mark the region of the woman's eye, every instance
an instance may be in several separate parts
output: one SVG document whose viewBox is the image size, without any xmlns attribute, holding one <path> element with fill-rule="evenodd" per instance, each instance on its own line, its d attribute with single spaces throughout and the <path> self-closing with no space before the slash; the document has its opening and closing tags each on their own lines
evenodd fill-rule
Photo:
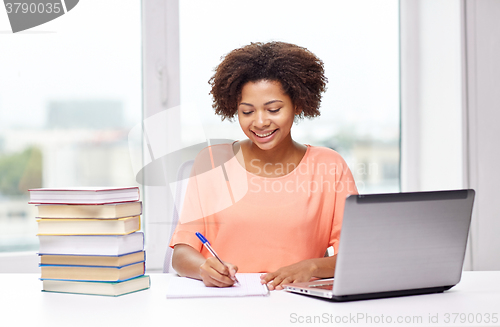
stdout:
<svg viewBox="0 0 500 327">
<path fill-rule="evenodd" d="M 279 109 L 269 110 L 269 112 L 274 113 L 275 113 L 279 112 L 281 108 L 277 108 Z"/>
<path fill-rule="evenodd" d="M 243 112 L 245 111 L 241 112 L 245 115 L 248 115 L 252 113 L 254 111 Z"/>
</svg>

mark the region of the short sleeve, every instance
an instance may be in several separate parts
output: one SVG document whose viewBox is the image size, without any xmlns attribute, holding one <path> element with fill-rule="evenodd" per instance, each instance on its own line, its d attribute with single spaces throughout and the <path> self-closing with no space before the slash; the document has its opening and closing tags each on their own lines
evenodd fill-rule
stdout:
<svg viewBox="0 0 500 327">
<path fill-rule="evenodd" d="M 333 223 L 331 233 L 329 246 L 332 246 L 334 249 L 334 253 L 337 254 L 340 235 L 341 230 L 344 211 L 345 201 L 348 196 L 352 194 L 358 194 L 354 179 L 351 172 L 346 163 L 342 160 L 343 164 L 339 165 L 339 168 L 336 175 L 340 177 L 336 180 L 335 197 L 335 201 Z"/>
<path fill-rule="evenodd" d="M 217 228 L 213 222 L 215 214 L 231 206 L 233 202 L 228 186 L 223 167 L 226 162 L 234 157 L 232 150 L 232 146 L 227 144 L 222 144 L 205 148 L 196 156 L 190 176 L 187 182 L 187 187 L 183 203 L 181 207 L 179 221 L 173 235 L 170 244 L 170 248 L 180 243 L 187 244 L 201 251 L 202 245 L 194 233 L 199 232 L 207 236 L 214 234 Z M 211 220 L 211 224 L 206 222 Z"/>
<path fill-rule="evenodd" d="M 202 245 L 196 235 L 196 231 L 205 234 L 205 225 L 201 209 L 199 194 L 199 189 L 196 177 L 196 166 L 193 166 L 190 177 L 187 182 L 187 187 L 183 202 L 180 211 L 179 220 L 176 227 L 169 244 L 171 248 L 178 244 L 186 244 L 201 252 Z M 191 217 L 197 217 L 194 219 Z"/>
</svg>

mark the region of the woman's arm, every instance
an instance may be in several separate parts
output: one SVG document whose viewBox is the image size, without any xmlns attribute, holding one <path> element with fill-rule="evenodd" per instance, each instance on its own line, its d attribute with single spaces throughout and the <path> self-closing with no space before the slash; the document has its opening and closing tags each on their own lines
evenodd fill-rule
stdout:
<svg viewBox="0 0 500 327">
<path fill-rule="evenodd" d="M 216 258 L 212 257 L 206 259 L 202 254 L 192 247 L 186 244 L 178 244 L 175 245 L 172 257 L 172 266 L 177 272 L 181 276 L 202 280 L 206 286 L 225 287 L 232 286 L 235 281 L 235 274 L 238 269 L 237 267 L 229 263 L 221 264 Z"/>
<path fill-rule="evenodd" d="M 321 258 L 309 259 L 281 268 L 274 272 L 265 274 L 261 276 L 261 284 L 267 284 L 270 290 L 279 290 L 283 289 L 282 284 L 286 283 L 303 282 L 309 281 L 312 277 L 323 278 L 329 278 L 334 276 L 337 256 L 336 253 L 334 256 Z"/>
</svg>

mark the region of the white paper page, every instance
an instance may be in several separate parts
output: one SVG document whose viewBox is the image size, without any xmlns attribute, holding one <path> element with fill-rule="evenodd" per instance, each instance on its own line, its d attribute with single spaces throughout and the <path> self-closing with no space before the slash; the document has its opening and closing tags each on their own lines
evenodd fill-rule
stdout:
<svg viewBox="0 0 500 327">
<path fill-rule="evenodd" d="M 242 273 L 240 274 L 235 274 L 240 283 L 233 286 L 224 288 L 212 287 L 206 287 L 202 281 L 184 277 L 173 277 L 170 281 L 167 290 L 167 298 L 180 298 L 203 297 L 228 297 L 251 296 L 263 296 L 270 295 L 266 285 L 262 285 L 260 282 L 260 273 Z"/>
</svg>

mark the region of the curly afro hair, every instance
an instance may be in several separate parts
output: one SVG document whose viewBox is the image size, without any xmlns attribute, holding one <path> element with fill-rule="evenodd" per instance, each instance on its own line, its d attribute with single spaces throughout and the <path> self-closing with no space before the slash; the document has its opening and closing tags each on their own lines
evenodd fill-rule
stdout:
<svg viewBox="0 0 500 327">
<path fill-rule="evenodd" d="M 262 80 L 277 81 L 281 83 L 284 93 L 290 97 L 294 105 L 301 110 L 298 118 L 306 117 L 311 118 L 321 115 L 319 109 L 322 94 L 326 89 L 327 79 L 324 74 L 324 66 L 322 61 L 307 49 L 296 45 L 282 42 L 273 42 L 265 43 L 257 42 L 234 50 L 227 54 L 216 68 L 214 74 L 209 81 L 212 88 L 210 93 L 213 97 L 213 107 L 222 120 L 227 119 L 232 120 L 237 113 L 238 101 L 240 100 L 242 87 L 248 82 L 256 82 Z"/>
</svg>

